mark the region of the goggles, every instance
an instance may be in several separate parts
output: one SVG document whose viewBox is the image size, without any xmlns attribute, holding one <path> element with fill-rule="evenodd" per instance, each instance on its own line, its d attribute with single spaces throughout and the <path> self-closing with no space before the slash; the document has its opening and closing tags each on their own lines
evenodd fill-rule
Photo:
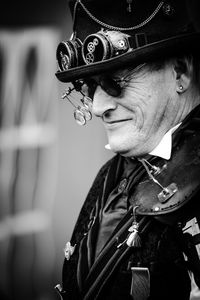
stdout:
<svg viewBox="0 0 200 300">
<path fill-rule="evenodd" d="M 68 41 L 59 43 L 56 53 L 56 57 L 58 62 L 59 70 L 63 71 L 80 66 L 86 64 L 86 65 L 100 61 L 106 60 L 113 57 L 123 54 L 132 49 L 131 44 L 131 37 L 127 34 L 117 31 L 111 31 L 102 29 L 102 30 L 94 34 L 87 36 L 83 43 L 79 39 L 74 37 Z"/>
</svg>

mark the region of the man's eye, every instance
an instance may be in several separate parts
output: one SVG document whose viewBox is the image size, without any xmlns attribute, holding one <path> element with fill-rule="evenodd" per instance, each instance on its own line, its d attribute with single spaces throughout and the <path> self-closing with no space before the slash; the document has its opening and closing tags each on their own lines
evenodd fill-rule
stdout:
<svg viewBox="0 0 200 300">
<path fill-rule="evenodd" d="M 121 88 L 119 84 L 116 80 L 111 77 L 108 76 L 103 78 L 102 79 L 100 84 L 103 90 L 108 94 L 114 97 L 118 97 L 121 93 Z"/>
</svg>

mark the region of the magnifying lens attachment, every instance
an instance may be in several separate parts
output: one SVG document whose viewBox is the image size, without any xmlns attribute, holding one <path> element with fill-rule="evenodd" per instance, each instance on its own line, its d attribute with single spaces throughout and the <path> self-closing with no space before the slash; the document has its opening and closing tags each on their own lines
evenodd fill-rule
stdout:
<svg viewBox="0 0 200 300">
<path fill-rule="evenodd" d="M 87 96 L 84 96 L 82 100 L 83 104 L 87 109 L 91 111 L 92 109 L 92 107 L 93 103 L 91 98 Z"/>
<path fill-rule="evenodd" d="M 77 124 L 78 124 L 82 126 L 86 124 L 86 118 L 84 113 L 81 109 L 81 107 L 78 107 L 78 108 L 74 110 L 74 119 L 76 120 Z"/>
<path fill-rule="evenodd" d="M 74 108 L 74 118 L 79 125 L 85 125 L 88 120 L 89 122 L 92 118 L 92 112 L 91 114 L 92 106 L 92 99 L 84 94 L 81 90 L 81 86 L 84 84 L 81 82 L 75 82 L 73 86 L 74 87 L 68 87 L 67 91 L 63 94 L 61 98 L 63 99 L 67 99 L 72 105 Z M 75 96 L 76 96 L 76 92 L 78 92 L 81 94 L 81 98 Z M 76 104 L 77 102 L 81 103 L 80 104 Z M 79 98 L 79 101 L 78 100 L 78 98 Z"/>
</svg>

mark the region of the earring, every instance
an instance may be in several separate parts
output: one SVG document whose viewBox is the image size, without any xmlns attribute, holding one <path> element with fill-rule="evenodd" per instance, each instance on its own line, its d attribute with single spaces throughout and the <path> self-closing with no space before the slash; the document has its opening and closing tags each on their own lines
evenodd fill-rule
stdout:
<svg viewBox="0 0 200 300">
<path fill-rule="evenodd" d="M 183 90 L 183 86 L 181 84 L 179 87 L 180 92 L 181 91 Z"/>
</svg>

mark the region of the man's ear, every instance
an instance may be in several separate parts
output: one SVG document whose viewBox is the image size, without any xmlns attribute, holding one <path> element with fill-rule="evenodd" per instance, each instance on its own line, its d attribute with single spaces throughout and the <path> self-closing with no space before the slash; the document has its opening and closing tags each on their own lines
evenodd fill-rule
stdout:
<svg viewBox="0 0 200 300">
<path fill-rule="evenodd" d="M 190 85 L 192 78 L 193 68 L 192 61 L 191 61 L 187 58 L 179 58 L 174 61 L 174 67 L 176 78 L 176 87 L 177 93 L 182 93 L 187 90 Z"/>
</svg>

